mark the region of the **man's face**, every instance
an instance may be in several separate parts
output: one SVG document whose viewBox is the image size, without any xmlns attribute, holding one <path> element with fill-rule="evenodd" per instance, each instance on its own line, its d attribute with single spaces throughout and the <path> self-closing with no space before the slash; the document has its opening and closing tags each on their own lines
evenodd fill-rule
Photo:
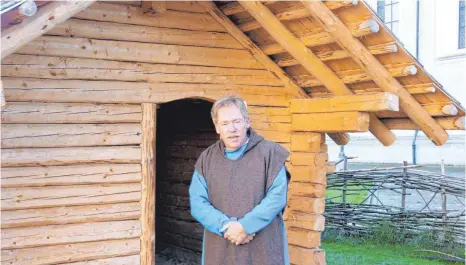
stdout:
<svg viewBox="0 0 466 265">
<path fill-rule="evenodd" d="M 237 106 L 233 105 L 228 105 L 230 106 L 225 106 L 219 109 L 217 115 L 217 124 L 215 124 L 216 130 L 220 137 L 223 141 L 227 150 L 235 150 L 242 146 L 246 142 L 247 134 L 247 130 L 250 125 L 249 120 L 245 120 L 240 110 Z"/>
</svg>

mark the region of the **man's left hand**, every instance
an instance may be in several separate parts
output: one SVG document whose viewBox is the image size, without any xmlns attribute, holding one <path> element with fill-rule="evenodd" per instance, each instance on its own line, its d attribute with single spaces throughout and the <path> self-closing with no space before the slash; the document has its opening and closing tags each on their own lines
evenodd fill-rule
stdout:
<svg viewBox="0 0 466 265">
<path fill-rule="evenodd" d="M 234 244 L 238 245 L 245 241 L 245 240 L 248 236 L 242 225 L 238 222 L 237 221 L 233 221 L 228 224 L 228 229 L 226 233 L 224 234 L 224 238 L 228 239 L 230 241 Z"/>
</svg>

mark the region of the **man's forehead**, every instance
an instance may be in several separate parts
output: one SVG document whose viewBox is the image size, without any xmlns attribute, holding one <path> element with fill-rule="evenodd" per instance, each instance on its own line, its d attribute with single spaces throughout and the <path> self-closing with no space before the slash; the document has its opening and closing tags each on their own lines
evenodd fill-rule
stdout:
<svg viewBox="0 0 466 265">
<path fill-rule="evenodd" d="M 235 105 L 229 105 L 223 107 L 218 110 L 218 120 L 233 119 L 239 118 L 243 118 L 243 116 L 239 108 Z"/>
</svg>

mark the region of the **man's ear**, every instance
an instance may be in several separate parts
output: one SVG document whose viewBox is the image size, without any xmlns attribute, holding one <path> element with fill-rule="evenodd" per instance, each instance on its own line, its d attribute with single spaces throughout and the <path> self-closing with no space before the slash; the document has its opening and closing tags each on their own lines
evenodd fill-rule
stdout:
<svg viewBox="0 0 466 265">
<path fill-rule="evenodd" d="M 220 132 L 216 124 L 214 124 L 215 129 L 217 134 L 221 135 L 220 134 Z"/>
</svg>

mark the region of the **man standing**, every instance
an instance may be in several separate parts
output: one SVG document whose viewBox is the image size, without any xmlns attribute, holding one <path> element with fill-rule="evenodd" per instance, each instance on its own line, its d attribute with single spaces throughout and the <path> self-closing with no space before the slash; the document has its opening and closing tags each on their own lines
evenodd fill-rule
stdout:
<svg viewBox="0 0 466 265">
<path fill-rule="evenodd" d="M 195 170 L 189 190 L 192 216 L 205 227 L 203 243 L 202 265 L 289 265 L 289 260 L 286 233 L 283 219 L 281 214 L 286 204 L 288 182 L 286 169 L 284 164 L 289 152 L 276 143 L 268 141 L 251 129 L 249 117 L 245 103 L 242 99 L 235 97 L 229 97 L 218 100 L 212 107 L 211 116 L 220 140 L 202 152 L 195 166 Z"/>
</svg>

